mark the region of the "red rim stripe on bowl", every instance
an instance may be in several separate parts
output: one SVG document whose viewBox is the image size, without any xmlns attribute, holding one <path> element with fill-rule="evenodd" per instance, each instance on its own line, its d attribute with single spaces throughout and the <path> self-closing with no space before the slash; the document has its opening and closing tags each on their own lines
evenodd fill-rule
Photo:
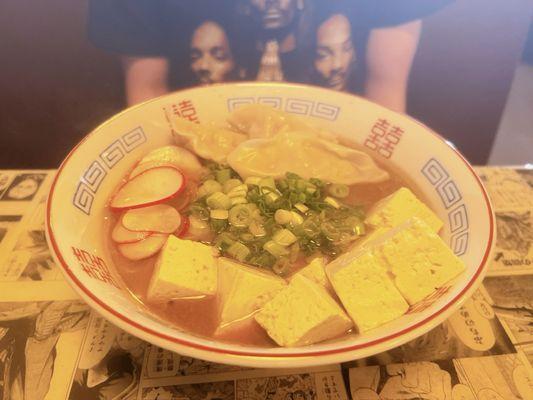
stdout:
<svg viewBox="0 0 533 400">
<path fill-rule="evenodd" d="M 46 212 L 46 227 L 54 252 L 67 276 L 76 284 L 79 290 L 104 310 L 139 330 L 164 340 L 206 351 L 241 356 L 250 356 L 262 358 L 268 357 L 277 358 L 300 358 L 314 356 L 322 356 L 348 352 L 390 341 L 396 338 L 416 329 L 434 319 L 458 301 L 471 287 L 483 271 L 487 263 L 492 248 L 494 232 L 494 218 L 488 194 L 476 173 L 460 152 L 448 144 L 444 138 L 425 125 L 406 115 L 402 115 L 432 133 L 435 137 L 446 144 L 466 166 L 473 176 L 480 188 L 484 198 L 489 216 L 489 240 L 482 259 L 471 279 L 455 297 L 434 313 L 420 321 L 392 334 L 367 342 L 335 349 L 310 352 L 300 354 L 290 353 L 261 353 L 249 351 L 226 350 L 211 346 L 196 343 L 166 335 L 143 325 L 125 316 L 106 304 L 92 293 L 71 271 L 58 248 L 52 228 L 50 219 L 51 203 L 53 198 L 55 186 L 62 171 L 73 154 L 95 131 L 91 132 L 72 149 L 60 166 L 52 183 L 48 198 Z M 124 111 L 105 123 L 109 122 L 124 113 L 131 110 L 131 108 Z M 159 99 L 153 99 L 144 103 L 138 104 L 135 108 Z M 293 86 L 310 87 L 305 85 L 289 85 Z"/>
</svg>

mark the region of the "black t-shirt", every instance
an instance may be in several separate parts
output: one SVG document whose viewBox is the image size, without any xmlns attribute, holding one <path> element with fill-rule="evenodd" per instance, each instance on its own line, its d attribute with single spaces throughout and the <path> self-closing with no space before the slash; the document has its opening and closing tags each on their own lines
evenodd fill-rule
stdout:
<svg viewBox="0 0 533 400">
<path fill-rule="evenodd" d="M 187 9 L 185 1 L 160 0 L 93 0 L 89 2 L 88 19 L 88 35 L 91 42 L 101 49 L 131 56 L 147 57 L 160 56 L 167 56 L 171 50 L 170 45 L 170 40 L 173 33 L 173 26 L 181 26 L 186 19 Z"/>
<path fill-rule="evenodd" d="M 358 56 L 358 70 L 357 79 L 354 83 L 355 91 L 359 93 L 362 92 L 363 82 L 366 71 L 366 51 L 369 35 L 372 29 L 376 29 L 396 26 L 424 18 L 443 8 L 455 0 L 354 0 L 355 5 L 352 10 L 352 16 L 353 34 Z"/>
<path fill-rule="evenodd" d="M 248 69 L 245 79 L 255 79 L 261 53 L 255 47 L 254 23 L 246 23 L 237 10 L 244 0 L 226 0 L 222 1 L 202 0 L 91 0 L 89 5 L 88 34 L 91 42 L 100 48 L 124 55 L 143 57 L 161 56 L 170 59 L 170 72 L 169 81 L 172 88 L 194 85 L 188 62 L 189 41 L 192 28 L 204 15 L 225 20 L 225 27 L 232 31 L 230 43 L 232 50 L 240 51 L 240 56 Z M 358 56 L 358 68 L 364 72 L 366 46 L 369 34 L 372 29 L 397 25 L 423 18 L 449 4 L 454 0 L 351 0 L 344 5 L 352 25 L 352 32 Z M 280 54 L 285 78 L 292 81 L 306 81 L 305 73 L 312 58 L 307 48 L 298 43 L 296 49 L 290 52 Z M 335 0 L 315 0 L 311 8 L 316 13 L 322 12 L 322 8 L 331 5 Z"/>
</svg>

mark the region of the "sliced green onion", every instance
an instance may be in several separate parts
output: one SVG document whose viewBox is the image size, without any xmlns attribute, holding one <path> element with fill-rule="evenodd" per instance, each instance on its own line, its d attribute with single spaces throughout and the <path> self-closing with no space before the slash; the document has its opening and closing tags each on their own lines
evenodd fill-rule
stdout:
<svg viewBox="0 0 533 400">
<path fill-rule="evenodd" d="M 350 231 L 350 233 L 357 235 L 361 235 L 365 233 L 365 226 L 363 220 L 355 216 L 350 216 L 345 220 L 343 225 Z"/>
<path fill-rule="evenodd" d="M 210 222 L 211 229 L 216 233 L 220 233 L 226 229 L 227 227 L 227 219 L 211 219 Z"/>
<path fill-rule="evenodd" d="M 297 203 L 293 206 L 301 212 L 304 213 L 306 213 L 309 209 L 305 204 L 301 203 Z"/>
<path fill-rule="evenodd" d="M 235 197 L 231 198 L 231 205 L 233 206 L 241 204 L 246 204 L 247 202 L 246 197 Z"/>
<path fill-rule="evenodd" d="M 339 237 L 336 241 L 336 244 L 340 245 L 344 245 L 349 243 L 357 239 L 358 236 L 357 235 L 353 235 L 345 232 L 341 232 Z"/>
<path fill-rule="evenodd" d="M 299 225 L 303 223 L 304 219 L 300 214 L 294 211 L 291 211 L 291 219 L 290 223 L 293 225 Z"/>
<path fill-rule="evenodd" d="M 240 235 L 240 239 L 245 242 L 250 242 L 255 240 L 256 239 L 254 235 L 250 233 L 244 233 Z"/>
<path fill-rule="evenodd" d="M 190 215 L 189 218 L 189 224 L 190 224 L 188 232 L 192 234 L 195 237 L 202 237 L 209 229 L 209 227 L 206 221 L 200 219 L 196 216 L 194 215 Z"/>
<path fill-rule="evenodd" d="M 291 212 L 283 209 L 277 209 L 274 215 L 275 222 L 281 225 L 284 225 L 290 223 L 292 219 L 292 215 Z"/>
<path fill-rule="evenodd" d="M 259 186 L 262 179 L 263 178 L 257 177 L 249 177 L 245 179 L 245 183 L 248 185 L 252 185 Z"/>
<path fill-rule="evenodd" d="M 250 211 L 253 219 L 259 222 L 262 222 L 263 218 L 262 218 L 260 209 L 258 208 L 256 204 L 252 203 L 247 203 L 246 206 Z"/>
<path fill-rule="evenodd" d="M 216 238 L 214 242 L 215 246 L 222 250 L 225 250 L 232 245 L 235 241 L 233 237 L 229 233 L 225 232 L 224 232 L 219 235 Z"/>
<path fill-rule="evenodd" d="M 275 232 L 273 236 L 273 240 L 277 243 L 283 246 L 288 246 L 294 243 L 297 239 L 296 237 L 290 230 L 286 229 L 281 229 L 276 232 Z"/>
<path fill-rule="evenodd" d="M 191 214 L 198 218 L 200 220 L 201 220 L 205 221 L 209 219 L 209 210 L 205 207 L 197 203 L 195 203 L 190 206 L 190 210 Z"/>
<path fill-rule="evenodd" d="M 304 232 L 306 236 L 311 237 L 311 238 L 317 236 L 320 232 L 320 222 L 318 218 L 314 217 L 310 217 L 305 220 L 302 225 L 303 232 Z"/>
<path fill-rule="evenodd" d="M 262 187 L 268 187 L 274 189 L 276 189 L 276 185 L 273 177 L 267 177 L 265 178 L 261 178 L 261 179 L 259 182 L 259 186 Z"/>
<path fill-rule="evenodd" d="M 248 261 L 249 262 L 254 265 L 255 265 L 266 268 L 271 268 L 275 263 L 276 262 L 276 258 L 269 253 L 267 252 L 261 252 L 259 255 L 255 256 Z"/>
<path fill-rule="evenodd" d="M 302 216 L 298 213 L 294 211 L 290 211 L 282 209 L 277 209 L 274 215 L 275 222 L 282 225 L 290 224 L 294 226 L 300 225 L 304 220 Z"/>
<path fill-rule="evenodd" d="M 212 219 L 223 220 L 227 220 L 229 215 L 228 210 L 222 209 L 214 209 L 210 211 L 210 218 Z"/>
<path fill-rule="evenodd" d="M 286 178 L 291 180 L 295 180 L 300 179 L 300 176 L 296 174 L 291 172 L 287 172 L 286 174 Z"/>
<path fill-rule="evenodd" d="M 277 186 L 280 190 L 284 191 L 288 189 L 289 187 L 289 185 L 286 179 L 282 179 L 277 182 Z"/>
<path fill-rule="evenodd" d="M 206 201 L 207 205 L 212 209 L 229 209 L 231 206 L 231 201 L 229 197 L 225 194 L 221 192 L 216 192 L 212 194 L 206 199 Z"/>
<path fill-rule="evenodd" d="M 290 250 L 289 259 L 291 262 L 292 263 L 296 262 L 300 254 L 300 247 L 298 242 L 295 242 L 294 244 L 290 246 Z"/>
<path fill-rule="evenodd" d="M 339 240 L 341 236 L 341 232 L 337 229 L 333 223 L 329 222 L 323 222 L 320 229 L 326 238 L 331 241 L 335 241 Z"/>
<path fill-rule="evenodd" d="M 279 259 L 278 259 L 272 267 L 273 272 L 277 274 L 277 275 L 284 276 L 289 274 L 291 270 L 291 263 L 289 259 L 284 257 Z"/>
<path fill-rule="evenodd" d="M 279 199 L 280 195 L 275 192 L 269 192 L 265 197 L 268 203 L 272 204 L 273 203 L 278 199 Z"/>
<path fill-rule="evenodd" d="M 310 177 L 309 182 L 316 187 L 322 187 L 324 185 L 323 181 L 317 178 L 311 178 Z"/>
<path fill-rule="evenodd" d="M 233 226 L 241 228 L 249 226 L 252 221 L 252 213 L 249 208 L 242 204 L 240 205 L 236 205 L 231 208 L 229 212 L 229 223 Z"/>
<path fill-rule="evenodd" d="M 248 189 L 247 185 L 243 184 L 238 186 L 237 186 L 230 190 L 227 194 L 230 197 L 239 197 L 246 196 Z"/>
<path fill-rule="evenodd" d="M 270 240 L 263 245 L 263 249 L 270 253 L 271 254 L 276 257 L 279 257 L 284 256 L 289 254 L 289 251 L 283 246 L 277 243 L 272 240 Z"/>
<path fill-rule="evenodd" d="M 231 256 L 240 261 L 244 261 L 249 255 L 250 251 L 247 246 L 237 241 L 236 241 L 227 249 L 227 253 Z"/>
<path fill-rule="evenodd" d="M 298 179 L 296 183 L 296 189 L 300 191 L 302 191 L 306 190 L 307 187 L 312 187 L 310 186 L 309 186 L 308 182 L 303 179 Z"/>
<path fill-rule="evenodd" d="M 252 221 L 249 226 L 249 230 L 251 234 L 255 237 L 263 237 L 266 235 L 266 231 L 262 224 L 261 224 L 257 221 Z"/>
<path fill-rule="evenodd" d="M 198 190 L 198 197 L 200 198 L 214 193 L 222 190 L 222 185 L 218 182 L 214 180 L 206 180 L 200 187 Z"/>
<path fill-rule="evenodd" d="M 231 178 L 231 170 L 226 168 L 227 169 L 223 169 L 216 171 L 215 176 L 217 181 L 221 184 L 223 184 Z"/>
<path fill-rule="evenodd" d="M 332 207 L 336 209 L 338 209 L 340 208 L 340 204 L 333 198 L 329 196 L 328 196 L 324 198 L 324 202 Z"/>
<path fill-rule="evenodd" d="M 327 189 L 328 193 L 332 196 L 336 197 L 337 198 L 342 198 L 340 199 L 347 197 L 349 193 L 349 188 L 347 185 L 341 184 L 331 184 Z"/>
<path fill-rule="evenodd" d="M 233 178 L 226 181 L 223 186 L 223 190 L 226 194 L 236 187 L 237 187 L 243 184 L 241 180 Z"/>
</svg>

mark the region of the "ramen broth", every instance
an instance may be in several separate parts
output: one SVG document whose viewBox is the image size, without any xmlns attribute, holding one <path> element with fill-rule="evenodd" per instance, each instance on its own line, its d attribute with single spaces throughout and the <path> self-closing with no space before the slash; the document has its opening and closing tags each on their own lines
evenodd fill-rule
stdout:
<svg viewBox="0 0 533 400">
<path fill-rule="evenodd" d="M 115 245 L 111 245 L 111 255 L 119 273 L 132 294 L 154 314 L 171 324 L 189 333 L 214 339 L 242 345 L 259 346 L 277 346 L 274 342 L 252 317 L 245 321 L 234 324 L 222 333 L 215 336 L 218 320 L 217 300 L 215 296 L 211 298 L 176 300 L 161 304 L 146 302 L 147 290 L 152 274 L 157 255 L 138 261 L 130 261 L 119 253 Z M 420 190 L 407 178 L 402 176 L 394 169 L 380 163 L 380 167 L 390 173 L 390 179 L 381 183 L 358 184 L 350 186 L 349 196 L 342 201 L 348 205 L 357 205 L 362 206 L 365 212 L 379 200 L 391 194 L 401 187 L 408 187 L 423 201 L 427 203 Z M 110 227 L 114 226 L 117 216 L 113 214 L 110 221 Z M 110 239 L 108 243 L 113 243 Z"/>
</svg>

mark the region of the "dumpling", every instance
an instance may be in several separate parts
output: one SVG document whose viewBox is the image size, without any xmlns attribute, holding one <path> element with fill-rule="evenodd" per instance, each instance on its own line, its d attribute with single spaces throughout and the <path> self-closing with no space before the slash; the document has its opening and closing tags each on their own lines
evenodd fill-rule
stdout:
<svg viewBox="0 0 533 400">
<path fill-rule="evenodd" d="M 260 104 L 252 104 L 243 106 L 232 112 L 227 120 L 230 125 L 237 130 L 248 135 L 250 139 L 263 138 L 270 138 L 281 132 L 291 132 L 296 131 L 312 133 L 329 141 L 334 143 L 338 143 L 340 139 L 337 135 L 327 130 L 317 126 L 310 125 L 303 119 L 298 116 L 288 113 L 272 107 Z"/>
<path fill-rule="evenodd" d="M 243 179 L 249 176 L 258 176 L 280 178 L 284 176 L 286 172 L 293 172 L 307 179 L 314 177 L 328 182 L 349 185 L 361 183 L 375 183 L 387 180 L 390 176 L 386 171 L 378 167 L 369 155 L 363 152 L 331 142 L 308 132 L 281 132 L 271 138 L 249 140 L 241 144 L 227 156 L 228 163 Z"/>
<path fill-rule="evenodd" d="M 226 163 L 226 157 L 231 152 L 242 142 L 247 139 L 247 135 L 208 124 L 198 124 L 179 117 L 169 118 L 171 124 L 173 136 L 176 144 L 184 146 L 202 158 L 212 160 L 219 163 Z"/>
<path fill-rule="evenodd" d="M 242 132 L 247 134 L 251 138 L 268 138 L 272 137 L 278 133 L 285 131 L 304 131 L 315 132 L 318 130 L 310 126 L 302 120 L 297 117 L 290 114 L 268 106 L 260 104 L 249 104 L 241 107 L 234 111 L 227 119 L 230 125 Z"/>
</svg>

